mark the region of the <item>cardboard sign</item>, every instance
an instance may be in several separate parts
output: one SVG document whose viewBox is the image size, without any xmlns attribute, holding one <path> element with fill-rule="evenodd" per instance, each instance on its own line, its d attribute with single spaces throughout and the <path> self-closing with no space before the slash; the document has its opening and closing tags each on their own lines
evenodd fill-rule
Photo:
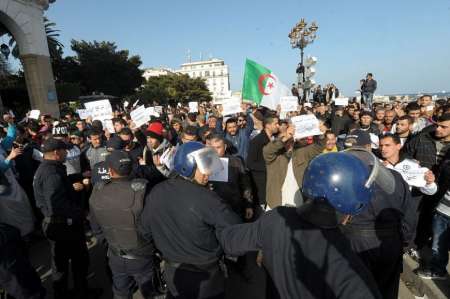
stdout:
<svg viewBox="0 0 450 299">
<path fill-rule="evenodd" d="M 147 107 L 146 110 L 146 112 L 149 116 L 160 117 L 160 115 L 156 110 L 155 108 L 157 107 Z"/>
<path fill-rule="evenodd" d="M 293 124 L 295 127 L 295 138 L 298 139 L 304 138 L 310 136 L 320 135 L 322 134 L 319 128 L 319 121 L 313 114 L 309 114 L 307 115 L 302 115 L 294 117 L 291 120 Z"/>
<path fill-rule="evenodd" d="M 40 110 L 32 110 L 31 112 L 30 110 L 29 117 L 29 118 L 38 120 L 40 115 Z"/>
<path fill-rule="evenodd" d="M 222 113 L 223 116 L 230 115 L 242 112 L 241 106 L 241 102 L 238 100 L 234 98 L 229 98 L 231 99 L 227 99 L 223 100 L 222 107 L 223 108 Z"/>
<path fill-rule="evenodd" d="M 173 170 L 174 168 L 174 159 L 177 149 L 177 147 L 169 147 L 160 157 L 160 162 L 166 166 L 169 170 Z"/>
<path fill-rule="evenodd" d="M 136 127 L 139 127 L 145 124 L 150 120 L 150 116 L 148 114 L 146 109 L 144 105 L 142 105 L 140 106 L 131 112 L 130 111 L 130 116 Z"/>
<path fill-rule="evenodd" d="M 298 107 L 298 98 L 295 96 L 286 96 L 281 98 L 280 100 L 281 112 L 286 112 L 297 111 Z"/>
<path fill-rule="evenodd" d="M 349 98 L 335 98 L 335 105 L 338 106 L 348 106 L 348 104 Z"/>
<path fill-rule="evenodd" d="M 209 176 L 209 181 L 226 182 L 228 182 L 228 169 L 229 159 L 227 158 L 220 158 L 220 161 L 222 164 L 223 169 L 217 172 L 216 172 Z"/>
<path fill-rule="evenodd" d="M 163 106 L 155 106 L 154 109 L 156 113 L 161 114 L 163 113 Z"/>
<path fill-rule="evenodd" d="M 192 113 L 197 113 L 198 111 L 198 102 L 189 102 L 189 112 Z"/>
<path fill-rule="evenodd" d="M 92 116 L 93 120 L 101 120 L 112 119 L 113 115 L 113 113 L 111 105 L 109 99 L 104 99 L 106 100 L 102 100 L 90 102 L 84 104 L 86 108 L 87 109 L 92 111 Z"/>
</svg>

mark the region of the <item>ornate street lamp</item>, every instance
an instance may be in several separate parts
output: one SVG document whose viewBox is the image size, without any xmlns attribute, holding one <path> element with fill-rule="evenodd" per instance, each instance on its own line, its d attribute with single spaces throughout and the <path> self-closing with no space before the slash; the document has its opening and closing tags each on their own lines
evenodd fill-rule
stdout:
<svg viewBox="0 0 450 299">
<path fill-rule="evenodd" d="M 306 83 L 306 78 L 305 73 L 306 73 L 304 61 L 304 50 L 309 44 L 313 43 L 317 36 L 318 26 L 316 22 L 312 22 L 308 27 L 308 23 L 302 18 L 299 23 L 294 26 L 288 36 L 289 37 L 292 48 L 299 48 L 301 52 L 301 60 L 299 65 L 296 71 L 299 76 L 299 85 L 301 85 L 303 90 L 303 99 L 305 102 L 308 90 L 313 86 Z"/>
</svg>

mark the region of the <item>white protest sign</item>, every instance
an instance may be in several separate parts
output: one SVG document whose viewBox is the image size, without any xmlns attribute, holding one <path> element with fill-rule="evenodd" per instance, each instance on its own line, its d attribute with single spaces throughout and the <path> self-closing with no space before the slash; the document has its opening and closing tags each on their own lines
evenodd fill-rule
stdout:
<svg viewBox="0 0 450 299">
<path fill-rule="evenodd" d="M 112 120 L 110 119 L 106 119 L 102 120 L 103 129 L 108 131 L 109 133 L 114 134 L 115 132 L 114 126 Z"/>
<path fill-rule="evenodd" d="M 128 107 L 129 103 L 130 102 L 126 101 L 123 103 L 123 107 L 125 108 Z"/>
<path fill-rule="evenodd" d="M 304 102 L 304 107 L 307 107 L 312 108 L 312 104 L 310 102 L 306 102 L 305 104 Z"/>
<path fill-rule="evenodd" d="M 92 115 L 92 111 L 88 109 L 79 109 L 78 108 L 77 113 L 79 116 L 81 120 L 85 120 L 86 119 L 90 116 Z"/>
<path fill-rule="evenodd" d="M 335 98 L 334 101 L 335 101 L 335 105 L 338 106 L 348 106 L 348 104 L 349 98 Z"/>
<path fill-rule="evenodd" d="M 173 170 L 174 166 L 174 159 L 177 149 L 177 147 L 169 147 L 160 157 L 160 162 L 166 166 L 169 170 Z"/>
<path fill-rule="evenodd" d="M 147 123 L 150 119 L 150 117 L 144 105 L 142 105 L 140 106 L 131 112 L 130 111 L 130 116 L 137 128 Z"/>
<path fill-rule="evenodd" d="M 378 135 L 371 133 L 369 133 L 370 138 L 371 142 L 371 148 L 376 149 L 380 148 L 379 147 L 379 139 Z"/>
<path fill-rule="evenodd" d="M 294 117 L 291 120 L 293 124 L 295 127 L 295 138 L 298 139 L 304 138 L 310 136 L 318 135 L 322 134 L 319 128 L 319 122 L 317 118 L 312 114 L 307 114 L 309 115 L 302 115 Z"/>
<path fill-rule="evenodd" d="M 223 111 L 222 109 L 222 114 L 223 116 L 228 115 L 239 113 L 242 111 L 241 108 L 241 102 L 235 98 L 231 98 L 229 99 L 224 99 L 222 105 Z"/>
<path fill-rule="evenodd" d="M 104 99 L 106 100 L 102 100 L 90 102 L 84 104 L 86 108 L 87 109 L 92 111 L 92 116 L 93 120 L 101 120 L 112 119 L 113 115 L 112 113 L 113 113 L 111 105 L 109 99 Z"/>
<path fill-rule="evenodd" d="M 297 111 L 298 107 L 298 98 L 295 96 L 285 96 L 280 99 L 281 112 L 286 112 Z"/>
<path fill-rule="evenodd" d="M 210 175 L 208 179 L 210 181 L 224 182 L 228 182 L 228 169 L 229 159 L 227 158 L 220 158 L 220 161 L 222 164 L 223 169 L 217 172 Z"/>
<path fill-rule="evenodd" d="M 147 107 L 146 109 L 146 113 L 150 116 L 160 117 L 160 114 L 156 111 L 155 107 Z"/>
<path fill-rule="evenodd" d="M 164 113 L 163 112 L 163 106 L 155 106 L 154 108 L 155 112 L 156 112 L 160 114 Z"/>
<path fill-rule="evenodd" d="M 29 114 L 29 118 L 38 120 L 39 119 L 40 111 L 41 110 L 31 110 Z"/>
<path fill-rule="evenodd" d="M 395 167 L 396 170 L 400 172 L 400 173 L 404 179 L 410 186 L 419 187 L 424 187 L 426 186 L 426 182 L 424 177 L 426 172 L 430 169 L 424 167 L 420 167 L 420 165 L 414 161 L 409 160 L 405 160 L 401 163 L 400 167 Z"/>
<path fill-rule="evenodd" d="M 189 112 L 192 113 L 197 113 L 198 111 L 198 102 L 189 102 Z"/>
</svg>

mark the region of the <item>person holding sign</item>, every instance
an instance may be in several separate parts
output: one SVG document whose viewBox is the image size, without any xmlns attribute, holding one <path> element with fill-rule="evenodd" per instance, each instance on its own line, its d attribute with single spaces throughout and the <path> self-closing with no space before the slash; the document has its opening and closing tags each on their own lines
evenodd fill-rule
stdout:
<svg viewBox="0 0 450 299">
<path fill-rule="evenodd" d="M 271 182 L 266 185 L 266 197 L 267 203 L 270 209 L 274 208 L 281 205 L 289 205 L 293 206 L 301 204 L 302 199 L 300 194 L 301 190 L 304 172 L 309 162 L 323 151 L 325 147 L 325 140 L 321 134 L 318 142 L 306 145 L 305 139 L 295 140 L 296 128 L 292 123 L 288 128 L 286 132 L 277 139 L 267 144 L 263 149 L 263 154 L 267 170 L 267 182 Z"/>
<path fill-rule="evenodd" d="M 383 160 L 383 164 L 388 168 L 395 170 L 401 174 L 412 190 L 413 187 L 419 188 L 420 192 L 426 195 L 432 195 L 437 192 L 438 188 L 435 182 L 435 177 L 432 171 L 427 168 L 421 168 L 418 162 L 412 159 L 408 159 L 400 153 L 401 147 L 400 137 L 393 134 L 385 134 L 380 136 L 380 150 Z"/>
</svg>

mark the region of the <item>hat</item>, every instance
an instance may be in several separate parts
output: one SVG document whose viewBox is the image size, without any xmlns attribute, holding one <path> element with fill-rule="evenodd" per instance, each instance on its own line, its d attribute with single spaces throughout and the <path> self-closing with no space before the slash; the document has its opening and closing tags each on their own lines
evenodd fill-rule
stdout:
<svg viewBox="0 0 450 299">
<path fill-rule="evenodd" d="M 106 142 L 106 147 L 107 149 L 120 150 L 124 148 L 124 144 L 123 140 L 119 137 L 117 136 L 115 136 L 111 138 Z"/>
<path fill-rule="evenodd" d="M 163 140 L 163 127 L 161 123 L 159 122 L 154 122 L 150 124 L 147 129 L 146 134 L 147 137 L 151 137 L 156 139 L 160 141 L 161 143 Z"/>
<path fill-rule="evenodd" d="M 63 149 L 67 149 L 67 147 L 66 143 L 61 140 L 53 138 L 49 138 L 43 142 L 41 149 L 43 153 L 50 152 L 57 150 Z"/>
<path fill-rule="evenodd" d="M 113 169 L 115 172 L 121 176 L 127 176 L 131 173 L 132 169 L 132 161 L 129 156 L 128 153 L 122 150 L 114 150 L 111 154 L 106 157 L 105 163 L 106 167 Z"/>
<path fill-rule="evenodd" d="M 52 130 L 52 135 L 55 137 L 65 137 L 69 135 L 69 130 L 67 126 L 63 124 L 56 122 Z"/>
<path fill-rule="evenodd" d="M 74 130 L 70 131 L 69 135 L 72 136 L 80 137 L 84 137 L 82 132 L 78 130 Z"/>
<path fill-rule="evenodd" d="M 359 147 L 363 147 L 367 145 L 371 145 L 371 143 L 370 134 L 366 131 L 359 129 L 355 129 L 350 132 L 346 137 L 344 143 L 345 148 Z"/>
</svg>

